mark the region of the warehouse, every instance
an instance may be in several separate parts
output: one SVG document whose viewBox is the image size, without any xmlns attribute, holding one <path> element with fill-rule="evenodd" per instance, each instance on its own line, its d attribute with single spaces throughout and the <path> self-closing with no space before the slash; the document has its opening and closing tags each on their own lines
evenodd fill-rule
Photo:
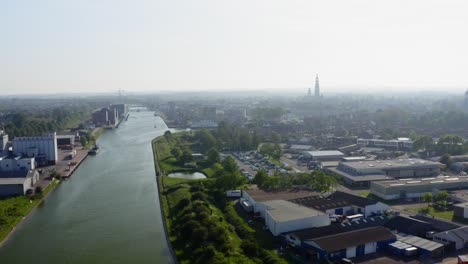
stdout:
<svg viewBox="0 0 468 264">
<path fill-rule="evenodd" d="M 439 242 L 445 245 L 447 245 L 451 248 L 453 247 L 454 249 L 459 250 L 465 248 L 468 242 L 468 226 L 464 226 L 462 227 L 434 234 L 433 239 L 434 241 Z"/>
<path fill-rule="evenodd" d="M 261 202 L 276 200 L 288 200 L 305 197 L 318 195 L 318 193 L 309 190 L 299 189 L 293 189 L 285 191 L 272 191 L 268 192 L 258 189 L 252 190 L 242 190 L 242 201 L 247 206 L 243 208 L 253 208 L 253 211 L 257 217 L 265 217 L 265 206 Z"/>
<path fill-rule="evenodd" d="M 361 139 L 357 139 L 357 144 L 362 146 L 384 148 L 394 150 L 411 150 L 413 147 L 413 141 L 412 141 L 408 138 L 401 138 L 389 140 L 381 139 L 367 139 L 359 138 Z"/>
<path fill-rule="evenodd" d="M 436 176 L 438 177 L 422 178 L 414 178 L 394 180 L 372 182 L 370 186 L 370 190 L 372 194 L 386 200 L 407 199 L 419 198 L 428 192 L 433 192 L 436 190 L 446 190 L 464 188 L 468 188 L 468 176 L 462 176 L 455 177 L 451 176 Z"/>
<path fill-rule="evenodd" d="M 468 218 L 468 202 L 464 202 L 466 203 L 462 203 L 453 205 L 454 216 L 456 217 L 463 218 Z"/>
<path fill-rule="evenodd" d="M 306 155 L 314 161 L 338 161 L 342 159 L 345 155 L 341 152 L 337 150 L 323 150 L 321 151 L 308 151 Z"/>
<path fill-rule="evenodd" d="M 314 196 L 298 198 L 290 200 L 291 202 L 295 203 L 324 212 L 330 215 L 347 215 L 362 214 L 366 217 L 382 214 L 388 209 L 388 205 L 369 199 L 344 192 L 337 191 L 327 197 L 319 196 Z"/>
<path fill-rule="evenodd" d="M 311 239 L 303 242 L 303 246 L 315 251 L 317 259 L 326 259 L 333 260 L 337 259 L 358 257 L 376 252 L 379 248 L 384 248 L 389 244 L 395 241 L 396 239 L 395 235 L 385 228 L 379 226 L 362 229 Z"/>
<path fill-rule="evenodd" d="M 438 257 L 442 255 L 444 251 L 444 245 L 440 243 L 422 238 L 416 236 L 404 234 L 402 233 L 398 233 L 397 235 L 396 233 L 397 239 L 397 241 L 407 244 L 418 249 L 417 251 L 418 255 L 428 256 L 433 257 Z"/>
<path fill-rule="evenodd" d="M 23 170 L 16 171 L 4 171 L 0 172 L 0 197 L 6 197 L 24 195 L 27 193 L 28 189 L 32 189 L 34 184 L 39 180 L 39 173 L 35 170 L 31 170 L 27 171 Z"/>
<path fill-rule="evenodd" d="M 321 212 L 286 201 L 282 200 L 275 200 L 271 201 L 263 202 L 266 209 L 265 214 L 265 224 L 275 237 L 283 233 L 309 228 L 327 226 L 331 223 L 328 215 Z"/>
<path fill-rule="evenodd" d="M 330 168 L 329 172 L 336 174 L 342 178 L 345 183 L 351 186 L 362 187 L 369 187 L 371 182 L 375 181 L 388 180 L 396 178 L 421 177 L 430 177 L 439 175 L 440 171 L 440 163 L 418 159 L 393 159 L 391 160 L 367 160 L 355 162 L 341 162 L 337 168 Z"/>
<path fill-rule="evenodd" d="M 380 174 L 395 178 L 416 177 L 425 177 L 439 175 L 440 171 L 440 163 L 419 159 L 393 159 L 389 160 L 370 160 L 355 162 L 344 162 L 340 163 L 339 169 L 352 175 L 360 176 L 361 175 L 373 175 Z"/>
</svg>

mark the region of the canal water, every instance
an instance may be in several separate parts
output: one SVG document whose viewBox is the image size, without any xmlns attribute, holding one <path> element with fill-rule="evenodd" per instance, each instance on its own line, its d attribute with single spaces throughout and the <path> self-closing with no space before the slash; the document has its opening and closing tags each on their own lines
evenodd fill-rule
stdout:
<svg viewBox="0 0 468 264">
<path fill-rule="evenodd" d="M 98 263 L 172 263 L 164 234 L 158 199 L 152 151 L 150 142 L 155 137 L 163 134 L 167 127 L 162 120 L 151 112 L 131 112 L 128 121 L 122 123 L 118 129 L 104 131 L 98 143 L 103 147 L 98 155 L 88 157 L 80 166 L 69 180 L 61 183 L 31 215 L 17 229 L 4 246 L 0 248 L 0 264 L 33 263 L 37 264 Z"/>
</svg>

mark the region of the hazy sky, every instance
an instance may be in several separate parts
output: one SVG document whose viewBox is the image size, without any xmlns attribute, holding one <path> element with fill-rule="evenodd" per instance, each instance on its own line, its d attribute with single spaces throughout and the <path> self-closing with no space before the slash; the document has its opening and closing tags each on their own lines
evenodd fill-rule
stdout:
<svg viewBox="0 0 468 264">
<path fill-rule="evenodd" d="M 320 74 L 322 91 L 360 89 L 371 87 L 389 87 L 400 91 L 409 88 L 463 91 L 468 87 L 468 1 L 394 0 L 331 0 L 315 1 L 237 0 L 233 1 L 213 0 L 166 1 L 148 0 L 69 0 L 0 0 L 0 89 L 2 93 L 60 92 L 83 91 L 113 92 L 120 88 L 129 91 L 194 90 L 289 89 L 297 91 L 313 85 L 316 72 Z"/>
</svg>

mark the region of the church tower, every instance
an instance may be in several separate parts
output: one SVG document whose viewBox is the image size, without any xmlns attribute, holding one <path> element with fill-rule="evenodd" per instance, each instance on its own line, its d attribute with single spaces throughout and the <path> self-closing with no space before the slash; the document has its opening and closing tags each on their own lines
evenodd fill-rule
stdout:
<svg viewBox="0 0 468 264">
<path fill-rule="evenodd" d="M 315 97 L 320 97 L 320 93 L 319 80 L 318 74 L 316 75 L 315 84 Z"/>
</svg>

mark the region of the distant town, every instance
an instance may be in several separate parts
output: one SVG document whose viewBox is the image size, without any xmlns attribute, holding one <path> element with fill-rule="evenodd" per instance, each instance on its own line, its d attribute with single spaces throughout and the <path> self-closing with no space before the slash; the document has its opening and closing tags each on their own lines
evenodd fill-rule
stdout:
<svg viewBox="0 0 468 264">
<path fill-rule="evenodd" d="M 230 95 L 210 93 L 196 95 L 183 93 L 138 95 L 121 93 L 117 96 L 45 99 L 29 98 L 3 98 L 0 139 L 0 234 L 5 244 L 24 233 L 16 227 L 27 217 L 35 218 L 33 211 L 56 188 L 71 188 L 75 183 L 86 186 L 86 195 L 102 195 L 108 199 L 116 199 L 115 186 L 137 190 L 147 195 L 157 194 L 159 203 L 144 210 L 156 210 L 162 226 L 151 226 L 156 230 L 161 229 L 170 262 L 179 263 L 465 263 L 468 258 L 468 140 L 468 92 L 454 96 L 436 97 L 425 94 L 418 98 L 413 95 L 329 95 L 321 90 L 318 74 L 312 88 L 305 88 L 302 96 L 239 93 Z M 156 184 L 156 189 L 141 191 L 139 169 L 127 173 L 125 159 L 132 159 L 132 164 L 141 168 L 140 162 L 146 160 L 138 150 L 130 150 L 133 143 L 140 140 L 140 134 L 155 139 L 137 143 L 152 147 L 155 171 L 147 180 Z M 90 154 L 97 163 L 84 164 L 88 178 L 71 178 Z M 100 144 L 100 137 L 109 139 L 123 148 L 113 154 L 105 151 L 113 146 Z M 127 181 L 113 179 L 122 171 Z M 125 200 L 128 194 L 119 192 L 118 196 Z M 144 167 L 153 172 L 153 164 Z M 104 172 L 114 168 L 108 175 Z"/>
<path fill-rule="evenodd" d="M 223 263 L 221 259 L 237 263 L 468 263 L 466 243 L 468 237 L 468 91 L 457 98 L 436 99 L 428 97 L 348 96 L 326 96 L 321 93 L 318 75 L 314 87 L 307 89 L 304 97 L 264 97 L 236 98 L 160 100 L 153 108 L 165 121 L 168 126 L 177 129 L 191 129 L 190 132 L 166 133 L 154 141 L 162 207 L 175 257 L 182 263 Z M 223 246 L 224 236 L 239 239 L 239 245 Z M 219 231 L 222 235 L 211 237 L 212 228 Z M 210 222 L 212 218 L 219 218 L 220 224 Z M 220 212 L 209 211 L 211 207 L 218 207 Z"/>
</svg>

